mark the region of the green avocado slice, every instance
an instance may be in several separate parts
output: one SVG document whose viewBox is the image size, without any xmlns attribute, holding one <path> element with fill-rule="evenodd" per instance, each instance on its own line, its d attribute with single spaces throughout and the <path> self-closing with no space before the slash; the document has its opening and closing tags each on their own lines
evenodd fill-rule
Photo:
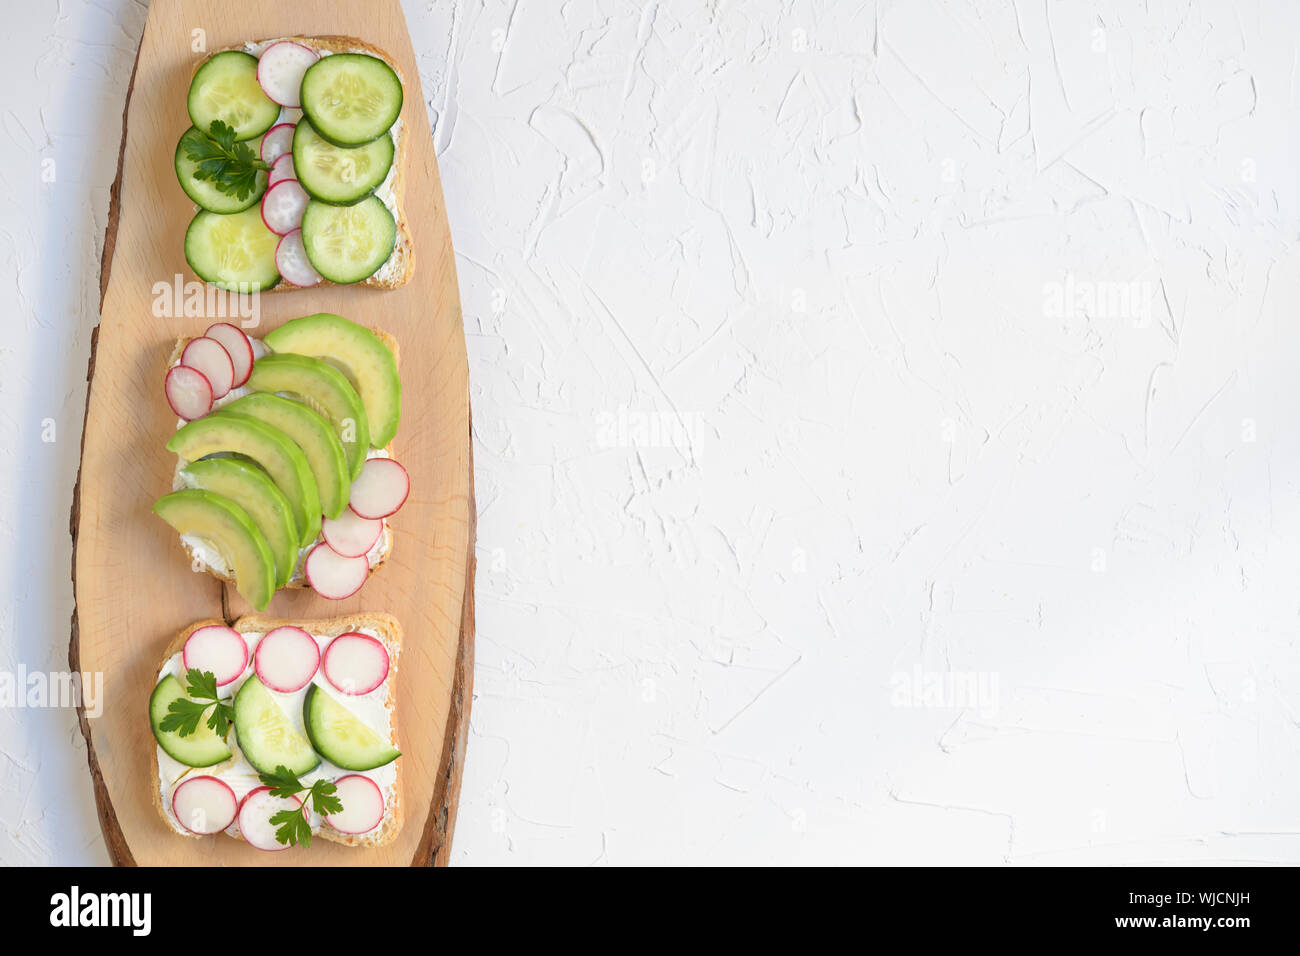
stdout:
<svg viewBox="0 0 1300 956">
<path fill-rule="evenodd" d="M 398 427 L 401 411 L 401 386 L 395 353 L 375 332 L 338 315 L 327 313 L 318 313 L 289 321 L 266 335 L 263 342 L 275 352 L 300 354 L 334 363 L 343 370 L 358 392 L 367 414 L 371 443 L 376 447 L 383 448 L 393 439 Z"/>
<path fill-rule="evenodd" d="M 275 561 L 265 537 L 245 510 L 233 501 L 220 495 L 200 489 L 184 489 L 164 496 L 153 504 L 153 511 L 182 535 L 191 535 L 211 543 L 221 554 L 234 574 L 238 592 L 257 610 L 264 610 L 276 589 Z"/>
<path fill-rule="evenodd" d="M 265 355 L 255 361 L 247 386 L 251 391 L 278 393 L 299 398 L 330 421 L 337 433 L 347 455 L 350 480 L 355 480 L 363 467 L 370 447 L 368 420 L 360 396 L 342 372 L 320 359 L 289 353 Z"/>
<path fill-rule="evenodd" d="M 213 454 L 230 453 L 242 455 L 260 465 L 284 494 L 293 508 L 299 543 L 304 546 L 315 540 L 321 528 L 321 510 L 319 492 L 309 464 L 302 450 L 283 432 L 256 419 L 222 409 L 190 422 L 176 431 L 167 444 L 167 449 L 187 461 L 195 461 Z"/>
</svg>

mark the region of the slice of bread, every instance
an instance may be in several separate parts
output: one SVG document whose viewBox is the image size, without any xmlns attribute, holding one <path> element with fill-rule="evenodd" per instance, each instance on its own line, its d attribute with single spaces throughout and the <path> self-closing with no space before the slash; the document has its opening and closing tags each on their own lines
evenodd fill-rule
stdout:
<svg viewBox="0 0 1300 956">
<path fill-rule="evenodd" d="M 200 568 L 212 576 L 227 584 L 234 585 L 235 581 L 233 576 L 212 567 L 202 560 L 192 547 L 181 539 L 181 546 L 192 568 Z M 367 578 L 385 564 L 393 550 L 394 537 L 386 519 L 383 535 L 386 540 L 385 545 L 378 557 L 370 566 Z M 165 371 L 179 363 L 181 355 L 187 344 L 195 337 L 179 337 L 167 359 Z M 390 334 L 381 329 L 373 329 L 374 334 L 390 349 L 400 369 L 400 353 L 397 340 Z M 304 589 L 309 587 L 304 577 L 300 576 L 284 586 L 293 589 Z M 389 457 L 393 456 L 394 443 L 392 441 L 383 449 Z"/>
<path fill-rule="evenodd" d="M 409 133 L 400 114 L 391 131 L 394 139 L 394 154 L 391 187 L 393 202 L 388 204 L 396 222 L 397 236 L 393 252 L 377 273 L 355 284 L 378 289 L 393 289 L 406 284 L 414 274 L 415 252 L 408 221 L 402 203 L 405 174 L 406 145 Z M 354 37 L 336 35 L 316 36 L 295 35 L 255 41 L 214 51 L 210 56 L 228 50 L 242 50 L 255 53 L 275 42 L 286 40 L 302 44 L 314 50 L 332 53 L 365 53 L 383 60 L 394 70 L 405 92 L 407 81 L 398 65 L 388 53 L 376 46 Z M 300 288 L 282 280 L 265 292 L 270 293 L 293 291 Z M 307 288 L 320 288 L 336 284 L 323 279 L 319 284 Z M 208 60 L 209 56 L 195 65 L 194 72 Z"/>
<path fill-rule="evenodd" d="M 390 688 L 387 708 L 389 723 L 389 739 L 395 743 L 399 740 L 396 703 L 397 678 L 403 630 L 395 617 L 382 613 L 361 613 L 330 619 L 296 620 L 247 615 L 235 621 L 231 626 L 240 633 L 265 633 L 276 627 L 287 625 L 297 626 L 315 635 L 334 637 L 344 633 L 366 629 L 378 635 L 389 654 L 390 668 L 384 683 Z M 323 822 L 314 836 L 347 846 L 380 847 L 395 839 L 402 825 L 403 809 L 401 798 L 401 765 L 399 756 L 392 802 L 385 808 L 385 817 L 378 827 L 366 834 L 342 834 Z M 157 685 L 167 661 L 182 650 L 188 637 L 200 627 L 227 623 L 218 619 L 205 619 L 193 623 L 176 634 L 166 647 L 156 669 L 152 687 Z M 153 803 L 170 829 L 183 837 L 201 838 L 174 825 L 163 805 L 162 785 L 156 748 L 151 763 Z M 211 772 L 225 765 L 195 772 Z"/>
</svg>

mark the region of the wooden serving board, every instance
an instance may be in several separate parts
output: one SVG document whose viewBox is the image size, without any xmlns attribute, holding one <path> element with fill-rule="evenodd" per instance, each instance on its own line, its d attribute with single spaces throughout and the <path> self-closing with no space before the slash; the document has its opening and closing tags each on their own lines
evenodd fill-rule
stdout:
<svg viewBox="0 0 1300 956">
<path fill-rule="evenodd" d="M 474 511 L 466 350 L 449 229 L 414 51 L 398 0 L 298 0 L 291 4 L 230 0 L 155 0 L 149 13 L 131 84 L 102 260 L 100 323 L 93 338 L 80 470 L 72 510 L 74 608 L 70 654 L 72 671 L 103 673 L 103 714 L 80 716 L 103 834 L 114 863 L 149 865 L 427 865 L 447 862 L 463 763 L 472 687 Z M 282 617 L 328 617 L 370 610 L 395 614 L 405 629 L 397 689 L 403 824 L 398 840 L 380 849 L 349 848 L 317 839 L 310 848 L 267 854 L 223 835 L 189 840 L 172 832 L 155 810 L 150 781 L 155 752 L 146 706 L 163 649 L 179 629 L 198 618 L 239 616 L 244 602 L 214 578 L 192 572 L 174 532 L 150 512 L 153 501 L 170 490 L 175 461 L 163 445 L 177 424 L 163 396 L 163 369 L 176 337 L 200 334 L 216 318 L 156 316 L 154 284 L 194 280 L 183 256 L 183 235 L 194 211 L 172 172 L 175 143 L 187 127 L 186 94 L 192 70 L 204 54 L 191 48 L 201 30 L 207 51 L 287 34 L 357 36 L 383 49 L 399 66 L 406 87 L 402 115 L 408 134 L 403 202 L 414 241 L 416 262 L 413 280 L 397 290 L 333 287 L 261 295 L 259 335 L 294 317 L 326 310 L 392 333 L 399 340 L 404 412 L 393 449 L 412 477 L 412 494 L 391 525 L 395 540 L 390 558 L 354 597 L 333 603 L 304 591 L 279 591 L 265 613 Z"/>
</svg>

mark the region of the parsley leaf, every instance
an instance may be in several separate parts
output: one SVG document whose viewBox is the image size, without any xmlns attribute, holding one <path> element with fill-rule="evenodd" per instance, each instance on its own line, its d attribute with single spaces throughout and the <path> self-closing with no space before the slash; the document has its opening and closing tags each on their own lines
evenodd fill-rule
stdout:
<svg viewBox="0 0 1300 956">
<path fill-rule="evenodd" d="M 306 791 L 305 803 L 309 803 L 314 811 L 323 816 L 342 812 L 343 806 L 338 797 L 335 784 L 325 779 L 318 779 L 307 788 L 285 765 L 278 765 L 273 773 L 258 774 L 262 784 L 271 788 L 270 793 L 273 797 L 290 798 Z M 276 841 L 292 846 L 298 844 L 309 848 L 311 841 L 310 825 L 301 809 L 285 809 L 273 815 L 270 822 L 277 826 Z"/>
<path fill-rule="evenodd" d="M 298 809 L 285 809 L 274 814 L 269 821 L 277 827 L 276 834 L 277 842 L 290 846 L 299 845 L 310 847 L 312 836 L 310 826 L 302 810 Z"/>
<path fill-rule="evenodd" d="M 213 672 L 190 668 L 186 675 L 186 697 L 175 699 L 168 705 L 168 712 L 159 723 L 162 731 L 175 731 L 182 737 L 191 735 L 197 731 L 199 722 L 205 712 L 213 708 L 205 724 L 220 737 L 225 737 L 234 716 L 233 704 L 220 698 Z"/>
<path fill-rule="evenodd" d="M 207 135 L 201 132 L 185 138 L 185 151 L 188 158 L 197 164 L 193 174 L 196 179 L 209 182 L 220 191 L 244 201 L 256 187 L 258 173 L 269 169 L 268 165 L 261 161 L 246 142 L 235 142 L 235 129 L 220 120 L 213 120 Z"/>
</svg>

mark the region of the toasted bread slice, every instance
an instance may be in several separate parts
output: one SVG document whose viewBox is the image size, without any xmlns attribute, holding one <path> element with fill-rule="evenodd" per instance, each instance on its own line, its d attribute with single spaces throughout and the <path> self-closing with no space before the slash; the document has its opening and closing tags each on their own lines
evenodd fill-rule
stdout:
<svg viewBox="0 0 1300 956">
<path fill-rule="evenodd" d="M 297 620 L 248 615 L 236 620 L 232 626 L 239 633 L 265 633 L 276 627 L 287 625 L 300 627 L 312 634 L 330 637 L 367 628 L 377 634 L 389 653 L 390 669 L 385 681 L 390 690 L 387 705 L 390 741 L 398 741 L 396 693 L 402 630 L 397 618 L 383 613 L 360 613 L 331 619 Z M 323 822 L 314 835 L 329 841 L 350 846 L 375 847 L 384 845 L 395 839 L 402 825 L 403 809 L 401 798 L 401 766 L 399 757 L 392 797 L 379 827 L 365 834 L 342 834 Z M 205 619 L 193 623 L 176 634 L 166 647 L 156 669 L 153 687 L 162 679 L 163 669 L 172 656 L 180 652 L 189 636 L 200 627 L 226 624 L 220 619 Z M 151 762 L 152 786 L 151 791 L 156 809 L 170 828 L 179 835 L 199 839 L 199 835 L 188 832 L 175 825 L 163 804 L 163 787 L 156 752 Z M 197 772 L 206 773 L 218 770 L 226 764 Z"/>
<path fill-rule="evenodd" d="M 192 548 L 182 540 L 181 545 L 187 559 L 193 568 L 201 568 L 208 574 L 232 586 L 236 582 L 232 576 L 208 565 Z M 388 560 L 393 548 L 394 537 L 386 522 L 382 535 L 384 545 L 377 558 L 371 565 L 367 576 L 372 575 Z M 373 329 L 374 334 L 389 348 L 400 369 L 400 353 L 397 340 L 390 334 L 380 329 Z M 179 362 L 182 352 L 193 337 L 179 337 L 168 357 L 165 369 L 169 369 Z M 299 567 L 296 571 L 300 575 L 288 583 L 285 588 L 302 589 L 309 587 Z M 394 443 L 390 442 L 383 450 L 392 458 Z"/>
<path fill-rule="evenodd" d="M 389 207 L 396 221 L 397 237 L 393 252 L 376 274 L 354 284 L 379 289 L 393 289 L 406 284 L 414 274 L 415 252 L 408 221 L 403 206 L 407 128 L 400 115 L 391 132 L 394 139 L 394 155 L 391 188 L 393 200 Z M 243 50 L 247 52 L 258 52 L 273 43 L 285 40 L 296 42 L 315 50 L 333 53 L 352 52 L 366 53 L 382 60 L 392 68 L 405 89 L 407 81 L 398 65 L 388 53 L 376 46 L 354 37 L 336 35 L 316 36 L 295 35 L 255 41 L 214 51 L 210 56 L 228 50 Z M 265 292 L 270 293 L 293 291 L 300 288 L 282 280 Z M 320 288 L 336 284 L 323 279 L 319 284 L 308 288 Z M 208 59 L 195 64 L 194 73 Z"/>
</svg>

